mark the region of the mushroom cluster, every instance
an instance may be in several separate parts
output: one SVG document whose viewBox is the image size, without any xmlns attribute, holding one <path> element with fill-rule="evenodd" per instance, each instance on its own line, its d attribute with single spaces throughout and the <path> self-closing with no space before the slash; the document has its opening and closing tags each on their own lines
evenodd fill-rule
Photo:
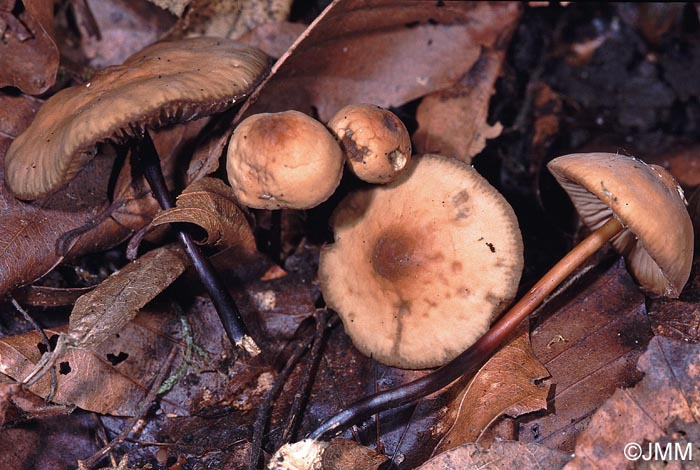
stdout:
<svg viewBox="0 0 700 470">
<path fill-rule="evenodd" d="M 227 176 L 238 200 L 248 207 L 259 209 L 309 209 L 326 201 L 333 193 L 341 181 L 344 159 L 358 178 L 371 183 L 387 183 L 397 178 L 406 167 L 411 154 L 410 136 L 400 119 L 389 111 L 373 105 L 362 104 L 345 106 L 331 119 L 326 127 L 308 115 L 295 111 L 251 115 L 239 123 L 230 139 L 227 155 Z"/>
<path fill-rule="evenodd" d="M 678 297 L 689 277 L 693 254 L 693 228 L 682 191 L 671 175 L 661 167 L 649 165 L 635 158 L 606 153 L 568 155 L 554 159 L 548 164 L 548 168 L 570 196 L 583 221 L 591 228 L 592 232 L 553 267 L 475 343 L 444 366 L 417 380 L 396 388 L 374 394 L 357 401 L 323 423 L 307 437 L 315 439 L 332 434 L 375 413 L 407 404 L 438 390 L 462 376 L 473 372 L 491 355 L 528 315 L 532 312 L 581 264 L 609 241 L 624 256 L 631 273 L 643 289 L 655 295 Z"/>
</svg>

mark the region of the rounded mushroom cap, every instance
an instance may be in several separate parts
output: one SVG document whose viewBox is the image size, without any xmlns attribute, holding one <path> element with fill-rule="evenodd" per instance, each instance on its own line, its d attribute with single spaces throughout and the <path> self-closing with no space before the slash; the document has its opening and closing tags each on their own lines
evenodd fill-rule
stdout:
<svg viewBox="0 0 700 470">
<path fill-rule="evenodd" d="M 427 155 L 411 160 L 405 173 L 392 183 L 353 193 L 344 199 L 332 216 L 336 242 L 321 251 L 319 275 L 325 302 L 339 314 L 349 335 L 359 350 L 385 364 L 408 368 L 424 368 L 442 365 L 458 355 L 487 331 L 491 322 L 511 301 L 516 293 L 523 266 L 523 245 L 515 213 L 504 198 L 471 167 L 453 159 L 435 155 Z"/>
<path fill-rule="evenodd" d="M 612 239 L 613 247 L 626 258 L 628 268 L 643 288 L 652 293 L 670 297 L 678 297 L 690 274 L 693 251 L 693 228 L 685 203 L 682 190 L 670 174 L 660 167 L 647 164 L 638 159 L 617 154 L 603 153 L 569 154 L 556 158 L 548 164 L 548 168 L 569 195 L 584 222 L 593 230 L 601 226 L 611 217 L 616 217 L 625 228 L 621 233 Z"/>
<path fill-rule="evenodd" d="M 298 111 L 287 111 L 279 113 L 265 113 L 253 115 L 247 118 L 236 127 L 229 143 L 227 158 L 228 179 L 239 201 L 246 206 L 262 209 L 278 209 L 282 208 L 307 209 L 315 206 L 328 199 L 338 186 L 342 175 L 343 161 L 342 152 L 336 140 L 321 123 Z"/>
<path fill-rule="evenodd" d="M 387 183 L 396 179 L 405 168 L 411 156 L 411 143 L 409 134 L 404 125 L 398 117 L 389 111 L 374 105 L 364 104 L 346 106 L 337 112 L 329 122 L 328 126 L 338 139 L 345 153 L 350 169 L 362 180 L 371 183 Z"/>
<path fill-rule="evenodd" d="M 267 69 L 267 57 L 257 49 L 222 38 L 192 38 L 178 41 L 157 43 L 130 57 L 123 65 L 106 68 L 95 75 L 89 83 L 60 91 L 44 103 L 31 125 L 12 143 L 5 157 L 5 177 L 8 188 L 18 198 L 28 200 L 39 198 L 57 190 L 71 180 L 96 153 L 96 144 L 108 140 L 121 141 L 142 132 L 146 126 L 154 128 L 176 122 L 183 122 L 211 114 L 230 107 L 235 101 L 248 94 Z"/>
</svg>

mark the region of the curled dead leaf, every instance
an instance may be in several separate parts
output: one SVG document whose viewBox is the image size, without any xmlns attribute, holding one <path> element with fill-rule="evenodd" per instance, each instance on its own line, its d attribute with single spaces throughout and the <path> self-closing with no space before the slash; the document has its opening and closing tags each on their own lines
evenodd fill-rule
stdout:
<svg viewBox="0 0 700 470">
<path fill-rule="evenodd" d="M 255 251 L 256 245 L 253 233 L 241 209 L 237 206 L 232 188 L 219 179 L 206 177 L 191 184 L 177 198 L 176 207 L 157 214 L 153 220 L 152 226 L 158 226 L 171 223 L 192 223 L 204 229 L 207 234 L 206 240 L 201 240 L 203 244 L 215 246 L 222 249 L 237 246 L 250 251 Z"/>
</svg>

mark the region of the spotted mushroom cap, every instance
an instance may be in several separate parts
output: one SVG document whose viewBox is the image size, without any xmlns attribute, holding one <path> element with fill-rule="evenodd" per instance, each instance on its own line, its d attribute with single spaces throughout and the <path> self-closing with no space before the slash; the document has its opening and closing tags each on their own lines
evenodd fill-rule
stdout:
<svg viewBox="0 0 700 470">
<path fill-rule="evenodd" d="M 470 166 L 456 160 L 436 155 L 427 155 L 411 160 L 406 171 L 394 182 L 353 193 L 343 200 L 332 216 L 335 243 L 321 250 L 319 276 L 325 302 L 339 314 L 349 335 L 359 350 L 385 364 L 407 368 L 424 368 L 442 365 L 461 353 L 487 331 L 491 322 L 515 297 L 523 266 L 523 245 L 516 217 L 506 200 Z"/>
<path fill-rule="evenodd" d="M 29 127 L 12 143 L 5 157 L 5 176 L 7 186 L 16 197 L 27 200 L 37 199 L 59 189 L 69 181 L 96 155 L 96 143 L 110 140 L 122 141 L 141 132 L 146 126 L 154 128 L 177 122 L 184 122 L 224 110 L 249 93 L 265 73 L 268 63 L 267 56 L 257 49 L 222 38 L 191 38 L 177 41 L 157 43 L 133 55 L 122 65 L 109 67 L 99 72 L 86 84 L 62 90 L 46 101 Z"/>
<path fill-rule="evenodd" d="M 611 217 L 616 217 L 626 229 L 611 240 L 614 248 L 626 258 L 628 269 L 644 289 L 654 294 L 677 298 L 689 278 L 693 252 L 693 229 L 682 190 L 670 174 L 662 167 L 647 164 L 636 158 L 610 153 L 583 153 L 567 155 L 553 159 L 548 165 L 549 170 L 567 192 L 585 224 L 593 230 L 600 227 Z"/>
<path fill-rule="evenodd" d="M 326 127 L 306 114 L 296 111 L 286 111 L 279 113 L 263 113 L 249 116 L 236 127 L 229 143 L 227 158 L 227 175 L 236 197 L 241 203 L 249 207 L 263 209 L 307 209 L 316 206 L 329 198 L 338 186 L 342 175 L 343 157 L 340 147 Z"/>
<path fill-rule="evenodd" d="M 411 144 L 410 137 L 406 128 L 399 118 L 391 112 L 375 105 L 365 104 L 352 104 L 342 108 L 328 121 L 328 126 L 338 139 L 345 154 L 348 166 L 363 181 L 382 184 L 392 181 L 397 178 L 406 167 L 411 155 Z"/>
</svg>

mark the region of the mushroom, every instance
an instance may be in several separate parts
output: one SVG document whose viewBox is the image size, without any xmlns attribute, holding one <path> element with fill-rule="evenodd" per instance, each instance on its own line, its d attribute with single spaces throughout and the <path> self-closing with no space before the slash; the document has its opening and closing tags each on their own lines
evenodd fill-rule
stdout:
<svg viewBox="0 0 700 470">
<path fill-rule="evenodd" d="M 666 169 L 656 165 L 648 165 L 643 161 L 622 155 L 601 153 L 567 155 L 553 160 L 548 165 L 549 170 L 567 192 L 585 224 L 592 230 L 600 229 L 609 219 L 618 220 L 624 230 L 610 239 L 613 247 L 625 257 L 628 269 L 644 290 L 653 294 L 677 298 L 689 277 L 692 262 L 693 242 L 693 229 L 686 207 L 683 191 Z"/>
<path fill-rule="evenodd" d="M 86 84 L 65 89 L 55 94 L 44 103 L 30 126 L 13 141 L 5 156 L 5 181 L 10 192 L 19 199 L 32 200 L 45 196 L 63 187 L 95 156 L 97 144 L 105 141 L 124 142 L 130 138 L 142 134 L 146 127 L 155 128 L 178 122 L 183 122 L 215 113 L 228 108 L 249 93 L 267 69 L 267 57 L 257 49 L 221 38 L 192 38 L 179 41 L 156 43 L 131 56 L 123 65 L 109 67 L 99 72 Z"/>
<path fill-rule="evenodd" d="M 307 437 L 314 439 L 333 433 L 370 415 L 415 401 L 446 386 L 461 376 L 475 371 L 537 306 L 567 277 L 588 258 L 609 241 L 624 255 L 632 273 L 645 290 L 660 295 L 677 297 L 688 279 L 693 255 L 693 229 L 682 192 L 672 177 L 663 168 L 647 164 L 637 159 L 616 154 L 600 153 L 566 155 L 552 160 L 547 166 L 571 197 L 584 222 L 594 231 L 575 247 L 540 279 L 535 285 L 474 344 L 447 364 L 422 378 L 399 387 L 371 395 L 354 403 L 322 424 Z"/>
<path fill-rule="evenodd" d="M 227 172 L 229 181 L 238 200 L 246 206 L 261 209 L 307 209 L 316 206 L 330 197 L 339 184 L 342 174 L 343 157 L 341 149 L 332 135 L 321 123 L 298 111 L 287 111 L 278 113 L 265 113 L 249 116 L 236 127 L 229 143 L 227 158 Z"/>
<path fill-rule="evenodd" d="M 158 157 L 147 130 L 198 118 L 227 109 L 246 96 L 263 77 L 267 69 L 268 58 L 257 49 L 222 38 L 193 38 L 176 41 L 157 43 L 130 57 L 123 65 L 110 67 L 99 72 L 85 85 L 68 88 L 57 93 L 44 103 L 31 125 L 12 143 L 5 156 L 5 180 L 10 191 L 18 198 L 28 200 L 46 196 L 68 183 L 95 154 L 98 143 L 109 141 L 123 143 L 134 138 L 140 139 L 140 151 L 145 175 L 161 207 L 165 209 L 172 207 L 172 198 L 165 185 Z M 179 230 L 178 235 L 210 296 L 231 342 L 254 355 L 260 350 L 247 332 L 236 306 L 217 273 L 186 232 Z"/>
<path fill-rule="evenodd" d="M 325 302 L 341 316 L 346 331 L 360 351 L 385 364 L 406 368 L 422 368 L 439 366 L 454 358 L 487 331 L 491 322 L 512 300 L 516 293 L 523 266 L 523 246 L 516 218 L 511 207 L 497 191 L 471 167 L 456 160 L 436 155 L 425 155 L 411 161 L 403 174 L 392 183 L 363 190 L 347 196 L 335 211 L 332 218 L 336 241 L 321 251 L 319 277 Z"/>
<path fill-rule="evenodd" d="M 394 180 L 406 167 L 411 155 L 411 143 L 409 134 L 401 120 L 393 113 L 380 107 L 368 104 L 357 104 L 346 106 L 338 111 L 329 121 L 328 126 L 340 142 L 345 154 L 348 166 L 355 175 L 362 180 L 371 183 L 387 183 Z"/>
</svg>

